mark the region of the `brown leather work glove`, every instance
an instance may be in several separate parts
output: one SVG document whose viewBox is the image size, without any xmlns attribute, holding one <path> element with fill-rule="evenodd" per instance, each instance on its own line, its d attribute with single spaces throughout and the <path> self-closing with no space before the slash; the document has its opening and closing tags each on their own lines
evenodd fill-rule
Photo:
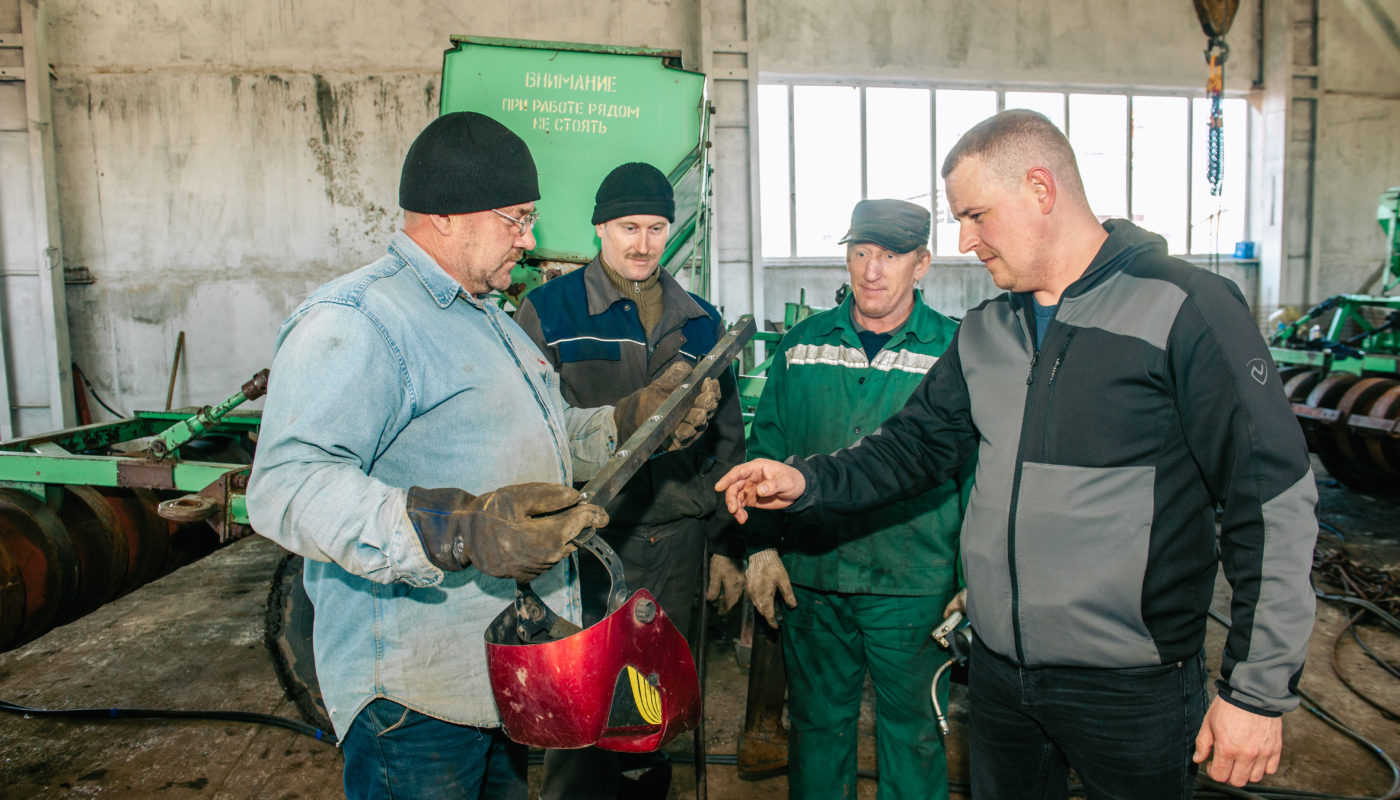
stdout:
<svg viewBox="0 0 1400 800">
<path fill-rule="evenodd" d="M 456 571 L 472 565 L 485 574 L 528 582 L 577 549 L 571 542 L 585 528 L 606 526 L 609 516 L 598 506 L 579 502 L 580 494 L 572 487 L 549 483 L 514 484 L 476 497 L 456 488 L 425 489 L 415 486 L 408 491 L 407 513 L 431 562 L 443 570 Z"/>
<path fill-rule="evenodd" d="M 614 407 L 614 419 L 618 432 L 618 443 L 624 442 L 655 413 L 662 404 L 690 375 L 691 369 L 689 364 L 678 362 L 673 364 L 657 379 L 619 400 Z M 699 438 L 718 405 L 720 391 L 718 383 L 714 378 L 707 378 L 678 427 L 667 442 L 663 443 L 663 450 L 676 450 L 687 446 Z"/>
</svg>

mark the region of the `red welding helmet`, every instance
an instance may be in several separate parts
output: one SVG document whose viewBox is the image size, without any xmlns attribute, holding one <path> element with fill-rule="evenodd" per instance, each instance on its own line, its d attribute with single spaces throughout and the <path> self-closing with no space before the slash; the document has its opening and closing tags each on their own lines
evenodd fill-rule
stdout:
<svg viewBox="0 0 1400 800">
<path fill-rule="evenodd" d="M 559 617 L 525 584 L 518 585 L 516 602 L 500 613 L 485 633 L 487 662 L 492 689 L 505 731 L 512 740 L 534 747 L 565 749 L 593 746 L 618 752 L 647 752 L 659 749 L 681 732 L 697 727 L 700 716 L 700 693 L 696 669 L 688 644 L 649 592 L 641 589 L 629 597 L 618 557 L 600 536 L 575 541 L 601 559 L 613 577 L 606 618 L 583 630 Z"/>
</svg>

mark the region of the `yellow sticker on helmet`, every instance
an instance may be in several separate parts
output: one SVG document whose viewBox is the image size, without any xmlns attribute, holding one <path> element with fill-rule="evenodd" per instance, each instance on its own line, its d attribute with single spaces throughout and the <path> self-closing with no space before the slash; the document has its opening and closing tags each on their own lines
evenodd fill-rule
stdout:
<svg viewBox="0 0 1400 800">
<path fill-rule="evenodd" d="M 639 672 L 630 665 L 626 667 L 634 701 L 641 717 L 649 724 L 660 724 L 662 720 L 662 712 L 659 691 Z"/>
</svg>

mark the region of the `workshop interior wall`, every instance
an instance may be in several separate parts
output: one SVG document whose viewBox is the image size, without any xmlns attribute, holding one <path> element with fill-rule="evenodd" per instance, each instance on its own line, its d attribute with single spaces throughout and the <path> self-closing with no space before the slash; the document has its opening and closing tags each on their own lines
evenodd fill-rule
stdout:
<svg viewBox="0 0 1400 800">
<path fill-rule="evenodd" d="M 706 0 L 519 0 L 510 4 L 301 0 L 45 0 L 54 80 L 54 128 L 65 267 L 85 267 L 93 280 L 67 287 L 73 357 L 106 400 L 122 412 L 162 406 L 177 334 L 186 331 L 186 352 L 175 394 L 175 405 L 218 401 L 271 359 L 275 332 L 285 317 L 315 285 L 378 257 L 399 220 L 395 193 L 402 156 L 413 136 L 435 114 L 442 56 L 452 33 L 679 49 L 696 69 Z M 766 0 L 758 6 L 754 61 L 764 75 L 936 80 L 1065 86 L 1203 87 L 1203 36 L 1188 2 L 1126 4 L 1101 0 L 900 1 Z M 1324 73 L 1336 76 L 1338 92 L 1325 93 L 1319 115 L 1315 242 L 1323 292 L 1349 288 L 1380 256 L 1373 204 L 1380 189 L 1400 182 L 1400 155 L 1394 140 L 1399 50 L 1383 36 L 1332 15 L 1321 21 Z M 1229 90 L 1249 90 L 1258 70 L 1256 0 L 1244 0 L 1230 37 Z M 795 287 L 809 284 L 808 303 L 827 305 L 827 277 L 790 268 L 765 274 L 764 317 L 778 320 Z M 924 287 L 950 313 L 992 290 L 977 268 L 936 269 Z M 747 312 L 746 274 L 717 274 L 718 300 L 730 317 Z M 1251 94 L 1255 144 L 1266 138 L 1266 89 Z M 745 191 L 717 185 L 717 203 L 744 203 Z M 1343 1 L 1339 14 L 1357 18 L 1370 5 Z M 739 247 L 723 226 L 715 234 L 720 251 Z M 748 158 L 717 145 L 716 159 Z M 748 270 L 722 258 L 720 270 Z"/>
<path fill-rule="evenodd" d="M 1318 127 L 1314 176 L 1317 186 L 1313 209 L 1313 283 L 1308 300 L 1315 302 L 1333 294 L 1361 292 L 1385 256 L 1385 237 L 1377 221 L 1378 195 L 1387 188 L 1400 186 L 1400 0 L 1373 3 L 1366 0 L 1344 0 L 1325 4 L 1326 15 L 1319 27 L 1318 55 L 1319 65 Z M 1370 290 L 1379 293 L 1380 283 L 1375 283 Z"/>
</svg>

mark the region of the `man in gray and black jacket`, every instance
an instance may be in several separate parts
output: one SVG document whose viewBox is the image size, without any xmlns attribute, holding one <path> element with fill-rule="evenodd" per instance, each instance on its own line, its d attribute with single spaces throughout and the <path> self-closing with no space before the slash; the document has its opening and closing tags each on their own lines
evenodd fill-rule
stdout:
<svg viewBox="0 0 1400 800">
<path fill-rule="evenodd" d="M 1317 495 L 1302 435 L 1245 301 L 1232 283 L 1166 255 L 1164 240 L 1123 220 L 1098 221 L 1088 206 L 1070 144 L 1043 115 L 1014 109 L 979 123 L 953 148 L 943 166 L 950 206 L 961 225 L 959 249 L 976 253 L 1004 293 L 968 312 L 951 347 L 904 407 L 875 433 L 834 455 L 742 464 L 717 484 L 741 522 L 747 505 L 833 519 L 910 496 L 948 479 L 975 448 L 979 459 L 961 541 L 975 641 L 970 674 L 972 791 L 980 798 L 1065 798 L 1067 766 L 1079 772 L 1090 798 L 1190 798 L 1196 765 L 1212 757 L 1209 776 L 1239 786 L 1276 770 L 1281 750 L 1281 713 L 1293 709 L 1315 608 L 1310 579 Z M 1202 644 L 1218 563 L 1234 589 L 1218 695 L 1207 708 Z M 1216 504 L 1224 506 L 1217 545 Z"/>
</svg>

